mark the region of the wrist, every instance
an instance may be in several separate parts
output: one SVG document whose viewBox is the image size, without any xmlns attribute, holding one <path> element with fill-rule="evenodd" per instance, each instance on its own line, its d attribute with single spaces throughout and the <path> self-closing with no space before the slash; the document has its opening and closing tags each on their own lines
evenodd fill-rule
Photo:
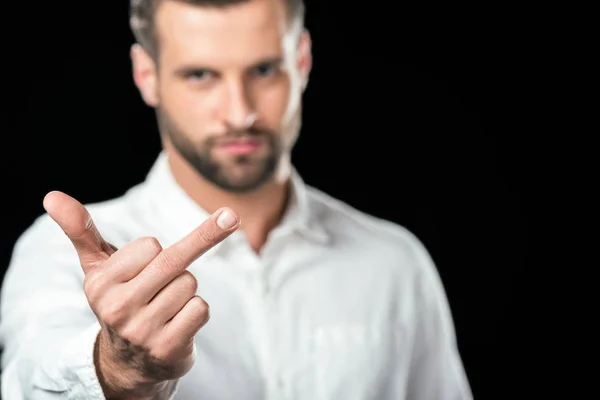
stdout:
<svg viewBox="0 0 600 400">
<path fill-rule="evenodd" d="M 166 397 L 163 396 L 169 391 L 170 385 L 169 381 L 155 382 L 149 381 L 137 373 L 134 369 L 121 367 L 113 358 L 110 347 L 108 346 L 101 332 L 100 332 L 95 343 L 94 354 L 94 362 L 98 379 L 101 387 L 107 400 L 158 400 Z"/>
</svg>

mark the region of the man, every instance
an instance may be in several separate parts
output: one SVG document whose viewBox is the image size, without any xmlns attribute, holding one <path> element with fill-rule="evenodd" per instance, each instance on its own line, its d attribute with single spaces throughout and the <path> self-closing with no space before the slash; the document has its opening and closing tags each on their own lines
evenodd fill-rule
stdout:
<svg viewBox="0 0 600 400">
<path fill-rule="evenodd" d="M 156 110 L 164 149 L 146 179 L 118 199 L 85 206 L 62 192 L 51 192 L 44 198 L 45 213 L 18 240 L 2 289 L 1 339 L 4 347 L 2 393 L 6 399 L 347 399 L 462 399 L 472 398 L 456 345 L 453 324 L 441 282 L 426 249 L 406 229 L 361 213 L 305 184 L 291 164 L 290 154 L 300 129 L 301 99 L 311 68 L 311 41 L 303 25 L 303 3 L 298 0 L 133 0 L 131 24 L 137 40 L 131 52 L 135 82 L 145 102 Z"/>
</svg>

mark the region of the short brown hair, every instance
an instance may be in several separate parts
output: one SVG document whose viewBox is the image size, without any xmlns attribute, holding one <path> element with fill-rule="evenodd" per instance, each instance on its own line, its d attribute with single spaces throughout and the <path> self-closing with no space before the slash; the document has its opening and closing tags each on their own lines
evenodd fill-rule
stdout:
<svg viewBox="0 0 600 400">
<path fill-rule="evenodd" d="M 130 0 L 130 26 L 137 42 L 156 60 L 158 53 L 158 43 L 156 33 L 154 29 L 154 21 L 155 13 L 159 5 L 168 0 Z M 305 5 L 303 0 L 281 0 L 286 2 L 288 13 L 288 20 L 294 25 L 298 23 L 304 24 Z M 193 5 L 208 7 L 225 7 L 246 2 L 251 0 L 169 0 L 172 1 L 178 1 Z"/>
</svg>

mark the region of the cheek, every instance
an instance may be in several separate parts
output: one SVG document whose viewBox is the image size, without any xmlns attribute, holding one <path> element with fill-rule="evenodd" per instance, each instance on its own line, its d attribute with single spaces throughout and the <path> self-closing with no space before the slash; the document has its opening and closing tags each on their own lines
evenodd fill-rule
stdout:
<svg viewBox="0 0 600 400">
<path fill-rule="evenodd" d="M 211 112 L 214 108 L 211 104 L 211 98 L 205 94 L 179 83 L 165 83 L 162 87 L 160 99 L 160 105 L 178 125 L 182 130 L 191 134 L 200 132 L 210 119 Z"/>
<path fill-rule="evenodd" d="M 263 92 L 260 98 L 259 113 L 270 126 L 278 126 L 285 125 L 290 113 L 293 109 L 294 101 L 291 95 L 292 94 L 291 87 L 287 78 L 285 81 L 278 85 L 269 88 Z"/>
</svg>

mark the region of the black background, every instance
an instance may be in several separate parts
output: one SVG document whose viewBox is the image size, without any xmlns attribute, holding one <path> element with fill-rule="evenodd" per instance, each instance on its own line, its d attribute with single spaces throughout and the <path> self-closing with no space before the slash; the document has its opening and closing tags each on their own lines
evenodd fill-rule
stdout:
<svg viewBox="0 0 600 400">
<path fill-rule="evenodd" d="M 521 333 L 514 314 L 518 311 L 515 282 L 524 265 L 528 225 L 522 206 L 524 143 L 514 132 L 514 116 L 522 110 L 523 94 L 515 91 L 521 50 L 514 39 L 515 23 L 504 19 L 506 10 L 473 4 L 432 4 L 413 6 L 391 2 L 346 2 L 308 1 L 307 25 L 313 36 L 314 67 L 305 99 L 304 126 L 294 154 L 294 162 L 306 181 L 364 211 L 400 223 L 415 233 L 431 251 L 446 288 L 455 321 L 460 350 L 476 399 L 519 398 L 515 386 L 520 379 L 516 344 Z M 58 188 L 85 202 L 101 201 L 121 194 L 131 185 L 141 181 L 161 148 L 152 110 L 144 105 L 132 81 L 129 48 L 133 41 L 128 25 L 128 2 L 107 2 L 39 2 L 11 5 L 4 11 L 7 24 L 1 28 L 5 43 L 2 67 L 4 107 L 2 167 L 4 208 L 0 261 L 6 267 L 15 239 L 43 211 L 41 201 L 47 192 Z"/>
</svg>

